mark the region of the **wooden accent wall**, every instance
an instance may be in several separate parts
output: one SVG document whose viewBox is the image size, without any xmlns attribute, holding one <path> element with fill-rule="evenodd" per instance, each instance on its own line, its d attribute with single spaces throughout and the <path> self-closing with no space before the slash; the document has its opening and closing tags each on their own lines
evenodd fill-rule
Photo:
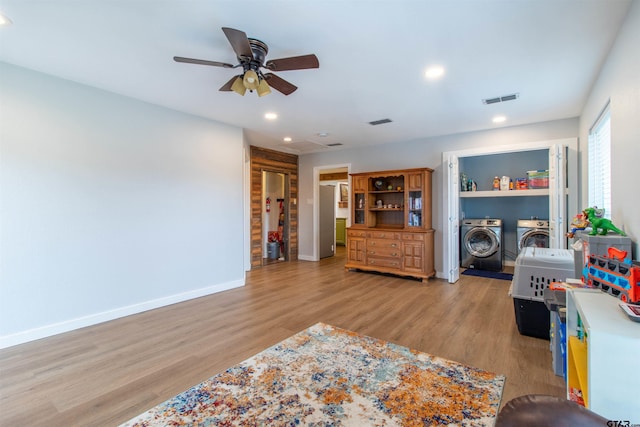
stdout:
<svg viewBox="0 0 640 427">
<path fill-rule="evenodd" d="M 288 207 L 289 217 L 286 222 L 289 227 L 289 242 L 286 246 L 287 252 L 285 259 L 289 261 L 298 260 L 298 207 L 294 200 L 298 202 L 298 156 L 273 150 L 252 146 L 250 150 L 251 164 L 251 268 L 260 267 L 263 261 L 262 220 L 262 210 L 264 204 L 262 198 L 262 171 L 267 171 L 286 174 L 289 182 Z"/>
</svg>

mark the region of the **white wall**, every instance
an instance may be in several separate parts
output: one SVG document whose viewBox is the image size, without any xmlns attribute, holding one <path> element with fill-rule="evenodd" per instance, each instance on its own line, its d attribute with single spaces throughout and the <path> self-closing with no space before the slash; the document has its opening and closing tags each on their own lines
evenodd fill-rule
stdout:
<svg viewBox="0 0 640 427">
<path fill-rule="evenodd" d="M 0 62 L 0 348 L 244 284 L 243 159 L 242 130 L 17 67 Z"/>
<path fill-rule="evenodd" d="M 300 193 L 299 218 L 299 255 L 302 259 L 313 256 L 313 168 L 341 163 L 351 163 L 351 173 L 408 168 L 427 167 L 434 169 L 432 188 L 433 198 L 433 226 L 436 231 L 435 238 L 435 268 L 439 277 L 443 277 L 442 231 L 445 224 L 442 213 L 444 174 L 442 163 L 442 152 L 500 145 L 507 145 L 567 138 L 574 138 L 578 136 L 578 118 L 567 119 L 523 126 L 499 128 L 499 129 L 438 137 L 405 143 L 384 145 L 362 149 L 345 150 L 301 155 L 299 159 L 299 189 Z"/>
<path fill-rule="evenodd" d="M 638 241 L 640 237 L 640 200 L 638 196 L 640 180 L 640 109 L 640 0 L 635 0 L 632 4 L 625 21 L 596 81 L 586 103 L 580 118 L 580 137 L 585 148 L 589 130 L 606 104 L 610 99 L 612 156 L 612 221 L 630 236 L 634 242 L 634 255 L 636 260 L 640 256 Z M 582 201 L 588 203 L 588 168 L 586 148 L 582 153 L 582 183 Z"/>
</svg>

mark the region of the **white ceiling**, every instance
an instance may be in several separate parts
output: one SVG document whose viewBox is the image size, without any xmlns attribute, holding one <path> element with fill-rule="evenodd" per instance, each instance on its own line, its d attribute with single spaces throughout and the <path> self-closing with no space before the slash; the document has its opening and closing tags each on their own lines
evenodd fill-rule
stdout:
<svg viewBox="0 0 640 427">
<path fill-rule="evenodd" d="M 295 153 L 304 153 L 409 141 L 440 135 L 531 123 L 579 116 L 586 97 L 629 8 L 630 0 L 292 0 L 0 0 L 0 9 L 14 24 L 0 30 L 0 60 L 138 99 L 244 128 L 252 143 Z M 233 92 L 218 91 L 238 70 L 173 62 L 174 55 L 236 64 L 235 54 L 220 27 L 237 28 L 269 45 L 268 59 L 316 53 L 321 68 L 276 73 L 300 88 L 288 97 L 276 91 L 264 97 L 249 93 L 242 97 Z M 442 64 L 447 72 L 439 81 L 429 81 L 423 76 L 427 65 Z M 519 100 L 485 106 L 480 100 L 519 92 Z M 373 127 L 367 122 L 389 117 L 393 122 Z M 276 112 L 280 118 L 272 122 L 263 119 L 266 112 Z M 490 120 L 499 113 L 508 119 L 498 126 Z M 294 144 L 287 149 L 282 138 L 292 136 Z M 330 143 L 343 143 L 343 147 L 327 148 Z"/>
</svg>

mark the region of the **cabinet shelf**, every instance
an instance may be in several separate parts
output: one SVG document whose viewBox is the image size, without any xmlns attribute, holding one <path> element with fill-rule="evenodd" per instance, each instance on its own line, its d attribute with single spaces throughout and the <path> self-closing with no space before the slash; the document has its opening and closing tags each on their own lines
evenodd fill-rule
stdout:
<svg viewBox="0 0 640 427">
<path fill-rule="evenodd" d="M 473 191 L 459 192 L 460 198 L 477 198 L 500 197 L 516 197 L 539 196 L 549 196 L 549 189 L 529 189 L 525 190 L 519 190 L 497 191 Z"/>
</svg>

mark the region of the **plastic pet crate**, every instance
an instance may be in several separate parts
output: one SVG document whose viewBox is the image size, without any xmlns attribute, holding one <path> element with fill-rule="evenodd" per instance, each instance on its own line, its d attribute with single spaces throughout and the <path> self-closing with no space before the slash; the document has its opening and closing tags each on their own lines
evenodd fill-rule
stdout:
<svg viewBox="0 0 640 427">
<path fill-rule="evenodd" d="M 516 321 L 520 334 L 550 340 L 550 313 L 544 301 L 544 293 L 552 282 L 560 282 L 574 276 L 574 258 L 572 250 L 532 247 L 524 247 L 516 259 L 515 269 L 510 291 L 514 301 L 514 312 Z"/>
<path fill-rule="evenodd" d="M 519 334 L 548 340 L 550 339 L 550 315 L 549 311 L 543 302 L 514 298 L 514 313 Z"/>
<path fill-rule="evenodd" d="M 573 277 L 575 273 L 573 252 L 571 250 L 533 247 L 524 247 L 516 259 L 513 279 L 511 287 L 511 296 L 520 299 L 544 302 L 544 292 L 552 282 L 560 282 Z"/>
</svg>

